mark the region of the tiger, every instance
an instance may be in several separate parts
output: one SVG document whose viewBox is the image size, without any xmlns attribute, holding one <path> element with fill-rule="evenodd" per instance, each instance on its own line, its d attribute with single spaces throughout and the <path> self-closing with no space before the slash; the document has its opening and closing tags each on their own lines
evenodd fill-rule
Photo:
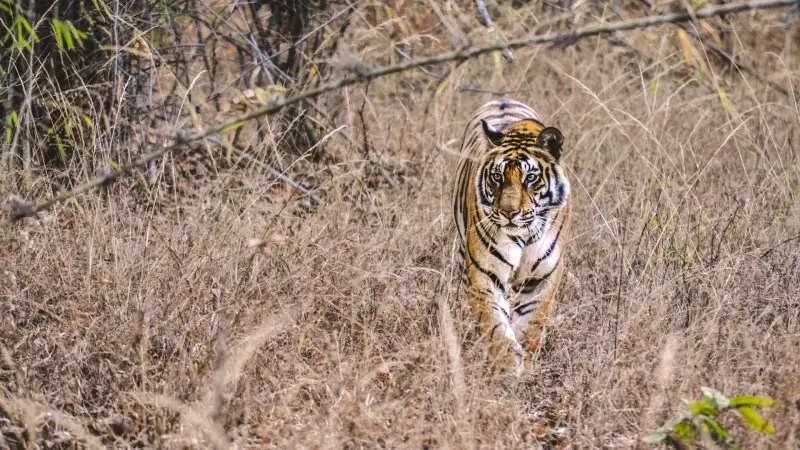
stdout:
<svg viewBox="0 0 800 450">
<path fill-rule="evenodd" d="M 490 358 L 495 367 L 504 368 L 518 376 L 523 373 L 526 354 L 535 354 L 543 343 L 545 324 L 555 305 L 557 290 L 564 271 L 563 255 L 571 227 L 571 208 L 570 185 L 561 162 L 563 135 L 557 128 L 544 126 L 538 114 L 529 105 L 510 99 L 490 101 L 475 111 L 464 133 L 453 191 L 453 214 L 457 229 L 461 267 L 470 311 L 477 318 L 480 334 L 485 339 Z"/>
</svg>

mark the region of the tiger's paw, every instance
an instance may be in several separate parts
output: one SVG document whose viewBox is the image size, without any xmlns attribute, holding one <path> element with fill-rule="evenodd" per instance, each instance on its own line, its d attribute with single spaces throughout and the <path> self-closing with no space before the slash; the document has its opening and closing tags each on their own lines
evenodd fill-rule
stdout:
<svg viewBox="0 0 800 450">
<path fill-rule="evenodd" d="M 520 377 L 524 370 L 525 352 L 522 346 L 518 342 L 514 341 L 493 347 L 490 352 L 491 364 L 495 372 L 516 377 Z"/>
</svg>

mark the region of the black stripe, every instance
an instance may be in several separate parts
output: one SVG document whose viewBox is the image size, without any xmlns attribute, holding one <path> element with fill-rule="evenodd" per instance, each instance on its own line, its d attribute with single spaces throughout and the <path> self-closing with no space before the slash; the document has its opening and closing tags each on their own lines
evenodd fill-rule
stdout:
<svg viewBox="0 0 800 450">
<path fill-rule="evenodd" d="M 489 272 L 478 264 L 471 252 L 470 252 L 468 248 L 468 252 L 472 265 L 474 265 L 476 269 L 488 277 L 496 287 L 500 289 L 502 294 L 505 295 L 506 293 L 506 289 L 504 283 L 493 273 Z"/>
<path fill-rule="evenodd" d="M 484 204 L 489 204 L 491 202 L 486 193 L 484 189 L 485 185 L 485 176 L 483 172 L 487 169 L 485 169 L 478 175 L 478 181 L 477 192 L 480 202 Z M 479 205 L 476 205 L 476 209 L 477 207 Z"/>
<path fill-rule="evenodd" d="M 557 186 L 557 192 L 558 198 L 556 199 L 551 196 L 551 203 L 553 206 L 562 204 L 564 195 L 564 188 L 562 183 L 560 183 L 560 179 L 557 171 L 553 169 L 552 171 L 553 181 L 552 179 L 554 185 Z"/>
<path fill-rule="evenodd" d="M 488 250 L 496 244 L 494 240 L 483 233 L 483 229 L 480 223 L 476 217 L 476 223 L 473 225 L 480 240 Z"/>
<path fill-rule="evenodd" d="M 544 278 L 538 278 L 533 276 L 526 279 L 521 283 L 513 287 L 516 292 L 524 294 L 528 294 L 532 292 L 539 286 L 541 282 Z"/>
<path fill-rule="evenodd" d="M 545 168 L 542 173 L 542 181 L 545 185 L 546 189 L 544 193 L 540 194 L 539 199 L 541 203 L 545 199 L 549 199 L 547 202 L 548 205 L 553 205 L 553 193 L 550 188 L 551 184 L 551 180 L 553 173 L 551 168 Z"/>
<path fill-rule="evenodd" d="M 540 257 L 539 257 L 530 270 L 531 273 L 535 272 L 538 266 L 542 261 L 550 256 L 555 247 L 558 242 L 561 230 L 563 229 L 564 222 L 562 221 L 556 235 L 546 253 Z"/>
<path fill-rule="evenodd" d="M 519 305 L 518 306 L 514 308 L 514 313 L 521 316 L 525 316 L 531 313 L 536 305 L 538 305 L 539 301 L 533 301 Z M 527 307 L 531 308 L 526 311 L 522 311 L 524 310 L 522 309 Z"/>
<path fill-rule="evenodd" d="M 481 119 L 488 121 L 496 119 L 500 119 L 508 117 L 519 119 L 525 119 L 530 118 L 522 114 L 514 112 L 501 112 L 501 113 L 485 115 L 486 116 L 481 116 Z"/>
<path fill-rule="evenodd" d="M 469 142 L 462 145 L 462 152 L 463 154 L 463 150 L 467 149 L 472 148 L 472 147 L 480 136 L 479 134 L 474 134 L 471 138 Z"/>
<path fill-rule="evenodd" d="M 499 306 L 496 302 L 492 302 L 491 305 L 492 309 L 494 309 L 503 314 L 510 323 L 511 317 L 508 311 L 507 313 L 500 305 Z"/>
<path fill-rule="evenodd" d="M 496 331 L 498 327 L 502 325 L 501 323 L 496 323 L 498 324 L 495 324 L 489 334 L 489 339 L 490 341 L 493 340 L 495 331 Z"/>
<path fill-rule="evenodd" d="M 479 222 L 475 222 L 474 226 L 476 230 L 476 233 L 481 241 L 493 256 L 501 262 L 510 267 L 514 266 L 504 257 L 499 252 L 496 248 L 496 241 L 492 238 L 484 234 L 484 230 Z"/>
<path fill-rule="evenodd" d="M 513 268 L 513 265 L 502 256 L 496 248 L 496 242 L 489 243 L 486 241 L 487 237 L 482 234 L 481 231 L 478 231 L 478 235 L 481 241 L 486 247 L 489 251 L 491 255 L 507 266 Z M 476 229 L 481 230 L 480 224 L 476 224 Z"/>
<path fill-rule="evenodd" d="M 501 103 L 500 104 L 500 109 L 505 109 L 511 106 L 521 107 L 521 108 L 529 110 L 533 112 L 531 108 L 527 105 L 521 102 L 511 99 L 503 99 L 497 102 Z"/>
<path fill-rule="evenodd" d="M 509 236 L 512 241 L 518 246 L 522 249 L 526 244 L 525 240 L 520 237 L 511 235 L 513 236 Z"/>
<path fill-rule="evenodd" d="M 518 287 L 514 287 L 515 291 L 520 294 L 529 294 L 533 292 L 540 284 L 544 280 L 551 276 L 558 267 L 557 264 L 550 272 L 540 278 L 534 277 L 530 277 L 521 283 Z M 521 306 L 516 306 L 515 310 Z"/>
<path fill-rule="evenodd" d="M 540 278 L 540 280 L 544 280 L 551 276 L 555 271 L 558 267 L 558 264 L 556 264 L 552 270 Z"/>
</svg>

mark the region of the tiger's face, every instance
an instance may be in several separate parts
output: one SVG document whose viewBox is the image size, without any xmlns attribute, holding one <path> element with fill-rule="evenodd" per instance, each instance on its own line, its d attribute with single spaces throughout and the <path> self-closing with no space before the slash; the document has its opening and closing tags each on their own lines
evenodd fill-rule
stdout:
<svg viewBox="0 0 800 450">
<path fill-rule="evenodd" d="M 551 127 L 545 127 L 540 123 L 530 118 L 512 124 L 500 130 L 495 129 L 483 122 L 484 133 L 493 147 L 482 164 L 478 177 L 478 196 L 480 207 L 491 222 L 501 227 L 516 228 L 539 228 L 546 219 L 546 213 L 565 204 L 568 186 L 558 165 L 563 138 L 559 130 Z"/>
</svg>

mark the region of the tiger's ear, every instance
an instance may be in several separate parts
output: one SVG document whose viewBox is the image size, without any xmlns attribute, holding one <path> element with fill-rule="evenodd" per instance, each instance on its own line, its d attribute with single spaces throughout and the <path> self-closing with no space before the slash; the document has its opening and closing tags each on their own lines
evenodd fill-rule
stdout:
<svg viewBox="0 0 800 450">
<path fill-rule="evenodd" d="M 536 140 L 536 145 L 549 151 L 550 154 L 558 161 L 562 152 L 563 136 L 559 130 L 553 127 L 547 127 L 541 131 Z"/>
<path fill-rule="evenodd" d="M 490 125 L 487 121 L 482 119 L 482 127 L 485 135 L 491 144 L 495 146 L 500 146 L 502 142 L 503 133 Z"/>
</svg>

